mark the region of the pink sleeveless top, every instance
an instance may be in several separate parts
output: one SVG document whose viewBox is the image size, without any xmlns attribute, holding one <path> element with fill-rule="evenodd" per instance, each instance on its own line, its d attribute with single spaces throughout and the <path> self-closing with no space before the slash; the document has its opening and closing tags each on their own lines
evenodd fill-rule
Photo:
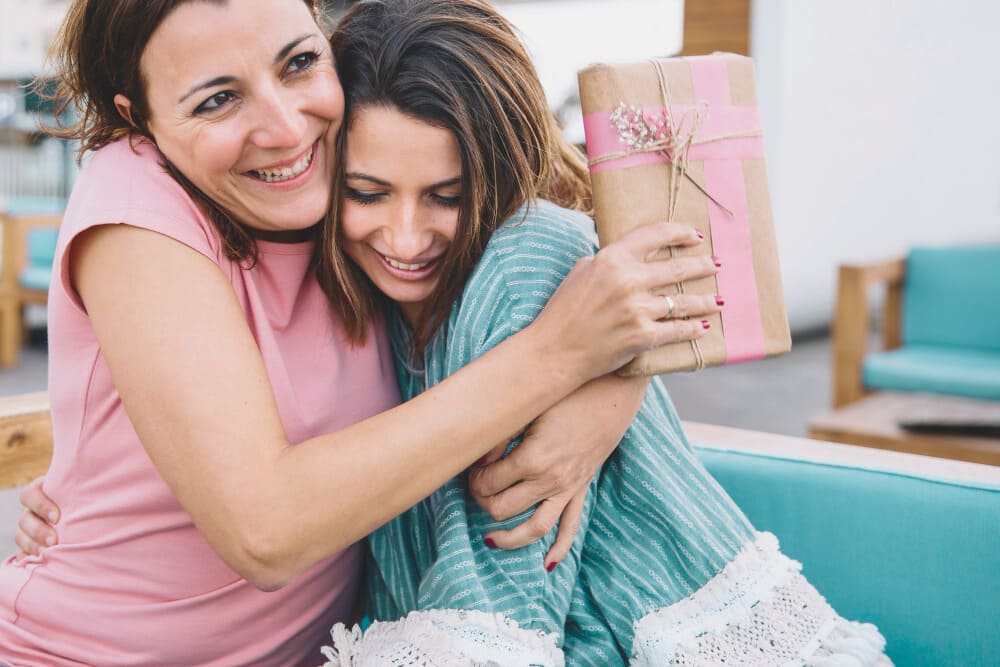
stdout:
<svg viewBox="0 0 1000 667">
<path fill-rule="evenodd" d="M 125 139 L 95 152 L 79 176 L 62 225 L 49 302 L 49 384 L 56 450 L 43 488 L 61 507 L 60 544 L 18 564 L 9 560 L 0 567 L 0 659 L 16 665 L 33 665 L 281 666 L 322 663 L 317 647 L 327 639 L 330 624 L 348 617 L 356 600 L 364 545 L 356 545 L 312 568 L 278 592 L 262 593 L 233 572 L 209 547 L 148 458 L 119 400 L 89 321 L 68 281 L 68 256 L 72 241 L 85 228 L 117 222 L 157 231 L 209 257 L 230 280 L 263 356 L 287 435 L 291 443 L 336 430 L 394 406 L 399 399 L 387 341 L 380 326 L 362 349 L 349 346 L 340 322 L 334 321 L 309 265 L 312 244 L 260 243 L 260 262 L 250 271 L 225 258 L 217 233 L 185 193 L 163 170 L 154 146 L 136 141 L 137 155 Z"/>
</svg>

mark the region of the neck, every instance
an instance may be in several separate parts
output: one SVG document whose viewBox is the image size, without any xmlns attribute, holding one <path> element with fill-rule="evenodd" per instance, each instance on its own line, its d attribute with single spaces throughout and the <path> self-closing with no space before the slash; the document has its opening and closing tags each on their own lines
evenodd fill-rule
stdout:
<svg viewBox="0 0 1000 667">
<path fill-rule="evenodd" d="M 420 322 L 420 317 L 423 307 L 422 301 L 417 303 L 409 302 L 407 303 L 399 303 L 397 304 L 404 319 L 411 330 L 416 331 L 418 323 Z"/>
</svg>

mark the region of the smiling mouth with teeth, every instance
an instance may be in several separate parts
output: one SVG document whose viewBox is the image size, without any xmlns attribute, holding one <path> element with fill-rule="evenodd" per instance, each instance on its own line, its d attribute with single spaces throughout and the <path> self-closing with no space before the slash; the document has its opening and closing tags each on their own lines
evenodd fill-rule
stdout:
<svg viewBox="0 0 1000 667">
<path fill-rule="evenodd" d="M 315 145 L 312 145 L 306 154 L 292 165 L 277 169 L 250 170 L 249 173 L 255 177 L 268 183 L 279 182 L 289 180 L 301 174 L 310 166 L 314 153 Z"/>
<path fill-rule="evenodd" d="M 399 262 L 388 257 L 383 256 L 387 263 L 394 268 L 407 271 L 416 271 L 424 268 L 430 265 L 434 260 L 416 264 L 410 264 Z"/>
</svg>

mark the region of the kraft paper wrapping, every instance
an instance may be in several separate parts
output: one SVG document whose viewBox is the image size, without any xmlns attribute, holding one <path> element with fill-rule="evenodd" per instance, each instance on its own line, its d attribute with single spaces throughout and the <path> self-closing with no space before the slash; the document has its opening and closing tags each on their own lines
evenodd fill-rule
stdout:
<svg viewBox="0 0 1000 667">
<path fill-rule="evenodd" d="M 661 59 L 622 65 L 592 65 L 578 74 L 594 197 L 596 224 L 602 245 L 615 240 L 637 226 L 670 219 L 692 225 L 705 235 L 705 241 L 694 248 L 676 248 L 668 251 L 675 256 L 706 254 L 718 256 L 723 266 L 717 276 L 676 284 L 663 292 L 664 296 L 678 293 L 720 295 L 726 300 L 721 314 L 707 316 L 712 329 L 697 341 L 673 343 L 640 355 L 618 372 L 624 375 L 648 375 L 763 358 L 787 352 L 791 346 L 780 276 L 757 103 L 752 59 L 731 54 Z M 634 129 L 622 131 L 621 112 L 634 119 L 640 114 L 654 130 L 662 121 L 661 142 L 648 140 L 645 150 Z M 685 154 L 683 137 L 688 138 Z"/>
</svg>

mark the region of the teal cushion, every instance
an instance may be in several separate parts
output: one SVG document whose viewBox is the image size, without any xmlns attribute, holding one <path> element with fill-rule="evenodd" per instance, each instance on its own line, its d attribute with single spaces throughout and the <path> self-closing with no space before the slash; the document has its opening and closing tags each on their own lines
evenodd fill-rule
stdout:
<svg viewBox="0 0 1000 667">
<path fill-rule="evenodd" d="M 1000 654 L 1000 635 L 995 628 L 1000 594 L 1000 487 L 954 484 L 891 473 L 740 453 L 700 449 L 698 455 L 759 529 L 776 533 L 786 554 L 803 563 L 805 575 L 844 617 L 876 623 L 888 641 L 887 652 L 897 666 L 993 665 Z"/>
<path fill-rule="evenodd" d="M 976 348 L 1000 351 L 1000 300 L 996 296 L 1000 283 L 1000 245 L 978 245 L 972 246 L 937 248 L 914 248 L 907 257 L 902 314 L 902 334 L 904 343 Z"/>
<path fill-rule="evenodd" d="M 28 230 L 27 241 L 28 263 L 33 266 L 44 267 L 51 267 L 54 260 L 59 230 L 55 227 L 39 227 Z"/>
<path fill-rule="evenodd" d="M 51 277 L 51 267 L 45 267 L 29 266 L 22 271 L 19 277 L 20 284 L 26 288 L 48 291 Z"/>
<path fill-rule="evenodd" d="M 1000 350 L 922 345 L 911 344 L 894 350 L 867 355 L 863 364 L 863 383 L 868 388 L 878 390 L 917 391 L 946 394 L 976 398 L 1000 400 Z"/>
<path fill-rule="evenodd" d="M 47 197 L 15 197 L 5 201 L 0 209 L 5 213 L 9 215 L 45 215 L 62 213 L 65 208 L 66 202 L 63 198 Z"/>
<path fill-rule="evenodd" d="M 19 280 L 22 286 L 32 289 L 47 290 L 49 285 L 58 236 L 58 228 L 33 228 L 28 231 L 27 240 L 28 266 L 20 272 Z"/>
</svg>

